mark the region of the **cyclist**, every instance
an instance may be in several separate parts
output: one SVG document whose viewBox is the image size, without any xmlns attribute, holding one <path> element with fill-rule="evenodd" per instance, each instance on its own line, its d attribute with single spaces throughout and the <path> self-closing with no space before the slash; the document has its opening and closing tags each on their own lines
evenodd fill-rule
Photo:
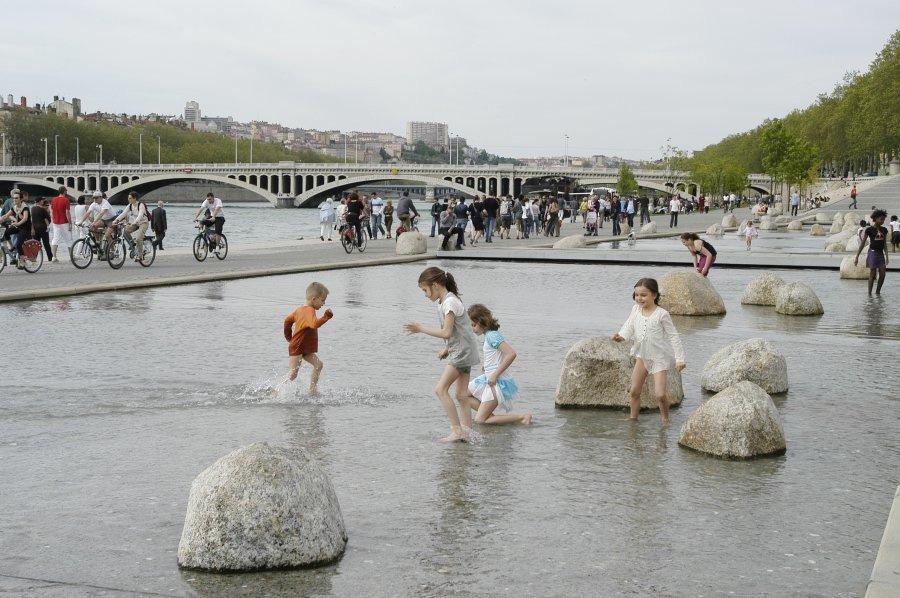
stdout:
<svg viewBox="0 0 900 598">
<path fill-rule="evenodd" d="M 25 203 L 21 194 L 14 194 L 12 204 L 10 210 L 0 216 L 0 222 L 10 221 L 3 236 L 3 241 L 12 246 L 11 236 L 16 235 L 15 248 L 18 256 L 17 269 L 24 269 L 24 264 L 23 247 L 25 242 L 30 239 L 32 227 L 30 220 L 30 209 Z"/>
<path fill-rule="evenodd" d="M 364 208 L 363 204 L 359 197 L 358 193 L 354 191 L 350 195 L 347 200 L 346 209 L 346 219 L 348 226 L 352 226 L 355 231 L 357 247 L 361 244 L 362 234 L 361 220 Z"/>
<path fill-rule="evenodd" d="M 91 219 L 90 231 L 97 242 L 103 230 L 108 228 L 110 223 L 114 220 L 116 216 L 109 201 L 105 199 L 100 191 L 94 191 L 92 195 L 93 202 L 86 210 L 78 225 L 81 226 L 86 220 Z M 109 231 L 107 231 L 107 241 L 110 241 Z"/>
<path fill-rule="evenodd" d="M 145 204 L 139 201 L 137 193 L 132 191 L 128 195 L 128 205 L 119 216 L 114 219 L 113 225 L 125 222 L 124 233 L 127 240 L 133 245 L 135 245 L 135 261 L 139 261 L 143 259 L 143 244 L 144 238 L 149 222 L 149 216 Z M 133 237 L 131 233 L 136 233 Z"/>
<path fill-rule="evenodd" d="M 210 191 L 206 197 L 195 216 L 195 221 L 199 222 L 205 225 L 214 227 L 213 243 L 210 248 L 218 246 L 222 234 L 225 221 L 223 204 L 222 200 L 216 197 Z M 200 215 L 204 210 L 208 210 L 209 216 L 200 221 Z"/>
</svg>

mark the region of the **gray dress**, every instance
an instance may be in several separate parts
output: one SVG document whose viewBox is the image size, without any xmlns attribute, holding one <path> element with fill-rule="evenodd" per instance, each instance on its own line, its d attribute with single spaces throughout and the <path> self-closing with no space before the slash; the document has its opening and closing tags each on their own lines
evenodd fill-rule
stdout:
<svg viewBox="0 0 900 598">
<path fill-rule="evenodd" d="M 455 315 L 453 330 L 450 337 L 445 341 L 449 353 L 448 362 L 463 373 L 469 372 L 473 366 L 481 364 L 479 349 L 479 344 L 472 329 L 470 320 L 458 297 L 452 293 L 448 293 L 438 307 L 439 326 L 443 326 L 445 310 L 452 311 Z M 454 305 L 457 309 L 450 309 Z"/>
</svg>

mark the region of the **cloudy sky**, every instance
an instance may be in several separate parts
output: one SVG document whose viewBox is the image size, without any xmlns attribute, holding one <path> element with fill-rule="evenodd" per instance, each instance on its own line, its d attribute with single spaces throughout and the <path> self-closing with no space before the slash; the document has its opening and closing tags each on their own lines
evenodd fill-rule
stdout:
<svg viewBox="0 0 900 598">
<path fill-rule="evenodd" d="M 507 156 L 562 155 L 566 133 L 572 155 L 602 154 L 641 158 L 658 156 L 667 139 L 680 148 L 696 149 L 812 102 L 818 93 L 830 90 L 846 71 L 864 69 L 900 23 L 900 1 L 885 0 L 673 1 L 563 1 L 261 0 L 245 2 L 195 0 L 142 2 L 99 0 L 29 2 L 0 0 L 8 32 L 0 37 L 0 93 L 29 97 L 29 103 L 51 99 L 54 94 L 81 97 L 86 111 L 181 114 L 186 99 L 199 100 L 204 116 L 231 115 L 242 121 L 257 119 L 310 128 L 404 132 L 406 120 L 438 120 L 473 144 Z"/>
</svg>

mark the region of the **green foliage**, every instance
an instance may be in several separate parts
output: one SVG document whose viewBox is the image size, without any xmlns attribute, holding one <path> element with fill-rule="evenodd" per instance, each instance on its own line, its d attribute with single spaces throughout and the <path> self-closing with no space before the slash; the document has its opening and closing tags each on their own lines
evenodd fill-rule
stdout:
<svg viewBox="0 0 900 598">
<path fill-rule="evenodd" d="M 404 148 L 401 154 L 401 160 L 419 164 L 439 164 L 449 162 L 449 157 L 445 153 L 431 147 L 422 141 L 417 141 L 411 151 Z"/>
<path fill-rule="evenodd" d="M 698 184 L 702 192 L 708 195 L 720 195 L 733 192 L 738 193 L 748 186 L 748 171 L 739 164 L 719 158 L 707 159 L 693 158 L 685 169 L 690 171 L 692 181 Z"/>
<path fill-rule="evenodd" d="M 33 114 L 23 110 L 14 110 L 4 119 L 0 120 L 0 127 L 7 135 L 12 165 L 38 165 L 44 163 L 44 145 L 40 138 L 48 138 L 48 162 L 54 164 L 54 135 L 58 135 L 58 159 L 60 164 L 76 164 L 76 137 L 80 143 L 80 163 L 95 162 L 100 158 L 96 145 L 103 145 L 103 159 L 105 163 L 138 164 L 140 157 L 139 133 L 143 132 L 143 163 L 157 163 L 157 135 L 160 143 L 160 155 L 162 163 L 233 163 L 235 158 L 235 140 L 215 133 L 202 133 L 164 124 L 150 124 L 132 127 L 127 127 L 107 122 L 77 122 L 55 114 Z M 308 162 L 334 162 L 338 159 L 309 150 L 293 151 L 285 149 L 281 145 L 253 141 L 253 161 L 261 164 L 285 160 Z M 249 140 L 239 140 L 238 145 L 238 161 L 249 162 Z"/>
<path fill-rule="evenodd" d="M 622 163 L 619 170 L 618 180 L 616 189 L 618 194 L 622 196 L 632 195 L 638 191 L 638 185 L 634 175 L 629 165 L 625 163 Z"/>
</svg>

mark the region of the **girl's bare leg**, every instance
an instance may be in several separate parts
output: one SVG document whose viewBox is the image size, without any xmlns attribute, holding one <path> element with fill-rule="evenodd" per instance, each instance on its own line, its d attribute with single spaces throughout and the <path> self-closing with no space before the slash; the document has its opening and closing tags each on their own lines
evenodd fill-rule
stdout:
<svg viewBox="0 0 900 598">
<path fill-rule="evenodd" d="M 637 420 L 640 413 L 640 395 L 648 373 L 643 360 L 638 358 L 635 363 L 632 376 L 630 395 L 630 419 Z"/>
<path fill-rule="evenodd" d="M 456 407 L 449 393 L 449 387 L 460 377 L 460 373 L 454 366 L 447 364 L 439 380 L 434 392 L 450 421 L 451 427 L 451 434 L 441 440 L 448 442 L 461 441 L 466 439 L 465 434 L 461 427 L 459 418 Z"/>
<path fill-rule="evenodd" d="M 654 373 L 654 382 L 655 394 L 659 407 L 662 424 L 667 425 L 669 422 L 669 416 L 668 401 L 666 389 L 667 385 L 667 371 Z"/>
<path fill-rule="evenodd" d="M 520 413 L 513 413 L 498 415 L 492 414 L 498 405 L 498 401 L 494 400 L 481 402 L 481 403 L 475 418 L 476 423 L 496 425 L 511 424 L 521 423 L 526 425 L 531 424 L 533 417 L 531 413 L 522 414 Z"/>
<path fill-rule="evenodd" d="M 455 382 L 455 392 L 456 400 L 460 406 L 460 422 L 464 430 L 470 430 L 472 426 L 472 415 L 469 406 L 469 400 L 470 394 L 468 388 L 470 377 L 470 373 L 463 373 L 459 372 L 458 377 Z"/>
<path fill-rule="evenodd" d="M 322 362 L 314 352 L 313 354 L 304 355 L 303 360 L 311 364 L 313 368 L 310 384 L 309 393 L 313 395 L 318 394 L 318 390 L 317 386 L 320 373 L 324 366 Z"/>
<path fill-rule="evenodd" d="M 876 290 L 876 294 L 880 295 L 885 279 L 886 275 L 886 267 L 882 267 L 878 269 L 878 280 Z"/>
</svg>

